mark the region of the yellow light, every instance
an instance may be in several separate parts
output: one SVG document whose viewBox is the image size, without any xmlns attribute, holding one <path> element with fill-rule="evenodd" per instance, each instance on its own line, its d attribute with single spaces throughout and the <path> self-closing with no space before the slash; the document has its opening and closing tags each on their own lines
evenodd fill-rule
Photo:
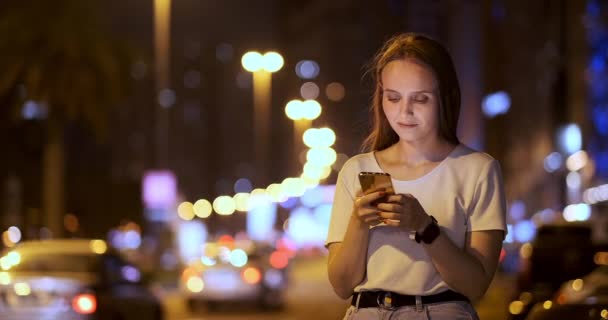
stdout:
<svg viewBox="0 0 608 320">
<path fill-rule="evenodd" d="M 608 252 L 597 252 L 594 256 L 594 262 L 599 265 L 608 265 Z"/>
<path fill-rule="evenodd" d="M 250 194 L 248 193 L 236 193 L 233 198 L 235 203 L 236 210 L 245 212 L 249 210 L 249 206 Z"/>
<path fill-rule="evenodd" d="M 330 166 L 337 160 L 337 155 L 335 151 L 331 148 L 313 148 L 308 150 L 307 155 L 307 161 L 317 166 Z"/>
<path fill-rule="evenodd" d="M 188 289 L 189 290 L 194 293 L 196 293 L 201 292 L 204 288 L 204 284 L 203 280 L 199 277 L 193 276 L 188 279 L 186 285 Z"/>
<path fill-rule="evenodd" d="M 295 121 L 303 118 L 303 110 L 302 103 L 304 103 L 300 100 L 295 99 L 288 102 L 285 107 L 285 112 L 288 118 Z"/>
<path fill-rule="evenodd" d="M 257 188 L 251 192 L 251 196 L 261 197 L 267 195 L 267 193 L 265 189 Z"/>
<path fill-rule="evenodd" d="M 271 199 L 276 202 L 280 202 L 284 198 L 282 185 L 280 184 L 274 183 L 270 185 L 269 185 L 266 190 Z"/>
<path fill-rule="evenodd" d="M 6 247 L 12 247 L 16 244 L 11 240 L 10 235 L 8 231 L 4 231 L 2 234 L 2 238 L 3 242 Z"/>
<path fill-rule="evenodd" d="M 583 168 L 588 163 L 589 159 L 588 155 L 585 151 L 581 150 L 580 150 L 569 156 L 566 162 L 566 167 L 567 167 L 569 171 L 577 171 Z"/>
<path fill-rule="evenodd" d="M 271 51 L 264 54 L 262 58 L 262 65 L 265 70 L 269 72 L 276 72 L 280 70 L 283 66 L 284 62 L 283 58 L 279 53 Z"/>
<path fill-rule="evenodd" d="M 313 188 L 319 185 L 319 180 L 321 179 L 318 179 L 306 176 L 304 173 L 301 176 L 301 178 L 307 188 Z"/>
<path fill-rule="evenodd" d="M 308 178 L 312 180 L 320 180 L 328 177 L 331 172 L 331 167 L 319 166 L 309 162 L 308 162 L 304 165 L 304 169 L 303 176 Z"/>
<path fill-rule="evenodd" d="M 577 279 L 572 282 L 572 288 L 573 290 L 578 292 L 581 291 L 584 285 L 584 281 L 581 279 Z"/>
<path fill-rule="evenodd" d="M 532 254 L 532 246 L 530 243 L 526 243 L 522 245 L 520 249 L 520 257 L 524 259 L 529 259 Z"/>
<path fill-rule="evenodd" d="M 211 204 L 208 200 L 204 199 L 200 199 L 194 203 L 193 208 L 194 214 L 198 217 L 202 218 L 206 218 L 210 216 L 212 212 L 213 209 Z"/>
<path fill-rule="evenodd" d="M 224 195 L 225 196 L 220 196 L 215 199 L 213 203 L 213 209 L 220 215 L 229 215 L 233 214 L 236 209 L 236 205 L 234 200 L 232 197 Z"/>
<path fill-rule="evenodd" d="M 287 178 L 282 181 L 283 190 L 285 195 L 291 197 L 299 197 L 303 195 L 306 190 L 306 186 L 304 181 L 300 178 Z"/>
<path fill-rule="evenodd" d="M 185 201 L 187 202 L 183 202 L 178 206 L 177 210 L 178 216 L 182 219 L 187 221 L 192 220 L 195 216 L 194 208 L 193 203 Z"/>
<path fill-rule="evenodd" d="M 303 115 L 303 117 L 308 120 L 313 120 L 319 117 L 321 113 L 322 109 L 320 104 L 315 100 L 307 100 L 302 103 Z"/>
<path fill-rule="evenodd" d="M 9 261 L 7 256 L 3 256 L 5 257 L 0 258 L 0 268 L 2 268 L 2 270 L 9 270 L 12 266 Z"/>
<path fill-rule="evenodd" d="M 14 290 L 17 295 L 22 296 L 26 296 L 30 294 L 31 292 L 30 286 L 26 283 L 20 282 L 22 283 L 16 283 L 14 286 Z"/>
<path fill-rule="evenodd" d="M 519 314 L 523 311 L 524 305 L 524 303 L 520 301 L 514 301 L 510 303 L 509 308 L 509 312 L 514 315 L 518 315 Z"/>
<path fill-rule="evenodd" d="M 106 252 L 107 250 L 107 246 L 106 242 L 102 240 L 97 239 L 95 240 L 91 240 L 89 246 L 92 251 L 97 254 L 102 254 Z"/>
<path fill-rule="evenodd" d="M 11 281 L 10 275 L 6 272 L 0 272 L 0 284 L 3 285 L 9 285 Z"/>
<path fill-rule="evenodd" d="M 262 55 L 258 52 L 252 51 L 245 53 L 242 57 L 241 62 L 244 69 L 250 72 L 255 72 L 260 70 L 263 66 L 263 62 Z"/>
<path fill-rule="evenodd" d="M 603 309 L 600 314 L 602 315 L 600 316 L 604 319 L 608 319 L 608 311 L 607 309 Z"/>
<path fill-rule="evenodd" d="M 543 303 L 543 308 L 548 310 L 549 309 L 552 307 L 552 301 L 550 300 L 548 300 Z"/>
</svg>

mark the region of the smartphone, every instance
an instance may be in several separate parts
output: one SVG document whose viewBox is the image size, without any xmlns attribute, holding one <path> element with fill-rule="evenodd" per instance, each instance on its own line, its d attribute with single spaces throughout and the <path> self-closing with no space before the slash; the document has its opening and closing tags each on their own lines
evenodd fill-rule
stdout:
<svg viewBox="0 0 608 320">
<path fill-rule="evenodd" d="M 373 202 L 372 201 L 372 205 L 376 205 L 378 203 L 386 202 L 386 198 L 391 194 L 394 194 L 394 189 L 392 183 L 391 177 L 388 173 L 378 172 L 360 172 L 358 176 L 361 186 L 363 192 L 366 193 L 373 190 L 383 189 L 388 195 Z"/>
</svg>

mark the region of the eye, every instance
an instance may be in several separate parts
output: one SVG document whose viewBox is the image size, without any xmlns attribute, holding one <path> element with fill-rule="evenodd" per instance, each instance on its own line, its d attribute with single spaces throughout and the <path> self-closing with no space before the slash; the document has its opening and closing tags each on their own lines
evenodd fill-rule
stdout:
<svg viewBox="0 0 608 320">
<path fill-rule="evenodd" d="M 399 101 L 400 99 L 400 97 L 392 96 L 387 96 L 387 100 L 394 103 Z"/>
<path fill-rule="evenodd" d="M 424 103 L 428 102 L 429 98 L 428 96 L 424 95 L 418 95 L 413 97 L 413 101 L 419 103 Z"/>
</svg>

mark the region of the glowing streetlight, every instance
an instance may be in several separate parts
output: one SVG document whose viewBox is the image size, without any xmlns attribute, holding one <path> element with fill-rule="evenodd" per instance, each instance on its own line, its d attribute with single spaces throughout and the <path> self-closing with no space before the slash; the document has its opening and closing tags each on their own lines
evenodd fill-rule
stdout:
<svg viewBox="0 0 608 320">
<path fill-rule="evenodd" d="M 296 160 L 302 147 L 302 139 L 304 134 L 311 126 L 312 121 L 320 116 L 322 109 L 320 104 L 315 100 L 307 100 L 303 101 L 295 99 L 288 102 L 285 107 L 285 112 L 288 118 L 294 121 L 294 152 Z"/>
<path fill-rule="evenodd" d="M 267 164 L 269 135 L 271 98 L 271 74 L 280 70 L 285 62 L 279 53 L 273 51 L 263 54 L 253 51 L 245 53 L 242 57 L 241 62 L 244 69 L 253 73 L 254 126 L 255 150 L 255 165 L 258 184 L 263 184 L 267 176 L 267 172 L 266 168 Z"/>
</svg>

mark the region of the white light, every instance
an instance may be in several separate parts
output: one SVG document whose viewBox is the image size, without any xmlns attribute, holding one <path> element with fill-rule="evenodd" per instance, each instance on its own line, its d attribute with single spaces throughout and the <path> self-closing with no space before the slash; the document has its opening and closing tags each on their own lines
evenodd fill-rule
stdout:
<svg viewBox="0 0 608 320">
<path fill-rule="evenodd" d="M 512 219 L 516 221 L 521 219 L 524 218 L 526 209 L 525 205 L 523 201 L 517 200 L 519 201 L 514 201 L 511 205 L 509 209 L 509 212 Z"/>
<path fill-rule="evenodd" d="M 231 251 L 229 260 L 232 265 L 236 267 L 241 267 L 247 264 L 248 258 L 248 257 L 244 250 L 240 249 L 236 249 L 232 251 Z"/>
<path fill-rule="evenodd" d="M 577 151 L 581 150 L 582 144 L 582 136 L 581 131 L 578 125 L 574 124 L 570 124 L 560 128 L 558 132 L 558 144 L 562 152 L 566 154 L 572 154 Z"/>
<path fill-rule="evenodd" d="M 9 240 L 13 243 L 18 243 L 21 239 L 22 235 L 20 230 L 18 227 L 12 226 L 8 228 L 8 236 Z"/>
<path fill-rule="evenodd" d="M 482 106 L 483 111 L 486 116 L 492 118 L 498 115 L 506 113 L 509 110 L 511 101 L 510 102 L 510 97 L 505 91 L 499 91 L 488 95 L 483 99 Z"/>
<path fill-rule="evenodd" d="M 575 221 L 585 221 L 589 219 L 591 215 L 591 207 L 587 204 L 581 203 L 579 204 L 575 204 L 569 205 L 564 209 L 563 216 L 565 220 L 570 222 Z"/>
<path fill-rule="evenodd" d="M 561 167 L 563 162 L 563 158 L 561 154 L 557 152 L 553 152 L 547 156 L 544 160 L 544 167 L 547 172 L 553 172 L 557 170 Z"/>
<path fill-rule="evenodd" d="M 579 189 L 581 186 L 581 175 L 577 172 L 573 171 L 568 174 L 566 178 L 566 182 L 569 189 Z"/>
<path fill-rule="evenodd" d="M 255 72 L 261 69 L 262 69 L 263 65 L 262 56 L 259 52 L 246 52 L 242 57 L 241 61 L 242 65 L 247 71 L 251 72 Z"/>
<path fill-rule="evenodd" d="M 208 234 L 207 227 L 199 220 L 192 221 L 182 222 L 177 225 L 176 239 L 178 251 L 183 261 L 189 261 L 193 259 L 197 259 L 200 255 L 201 251 L 200 248 L 206 242 Z"/>
<path fill-rule="evenodd" d="M 268 52 L 266 52 L 262 58 L 262 64 L 265 70 L 269 72 L 276 72 L 282 69 L 285 61 L 284 61 L 282 56 L 279 53 L 272 51 Z"/>
</svg>

